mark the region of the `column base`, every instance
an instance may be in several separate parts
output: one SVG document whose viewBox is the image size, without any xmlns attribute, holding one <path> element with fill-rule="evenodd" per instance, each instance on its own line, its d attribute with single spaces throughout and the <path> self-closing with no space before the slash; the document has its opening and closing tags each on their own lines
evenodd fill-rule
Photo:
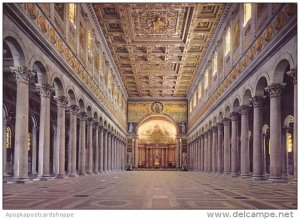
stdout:
<svg viewBox="0 0 300 219">
<path fill-rule="evenodd" d="M 297 178 L 294 177 L 292 181 L 293 184 L 297 184 Z"/>
<path fill-rule="evenodd" d="M 93 175 L 93 172 L 89 171 L 88 170 L 87 175 Z"/>
<path fill-rule="evenodd" d="M 64 179 L 69 177 L 65 174 L 58 174 L 56 178 L 59 179 Z"/>
<path fill-rule="evenodd" d="M 102 170 L 99 171 L 100 174 L 105 172 Z"/>
<path fill-rule="evenodd" d="M 41 181 L 48 181 L 53 179 L 53 177 L 52 177 L 49 175 L 50 176 L 46 175 L 48 176 L 43 176 L 38 178 L 40 182 Z"/>
<path fill-rule="evenodd" d="M 224 170 L 223 175 L 230 175 L 230 172 L 225 172 Z"/>
<path fill-rule="evenodd" d="M 237 173 L 231 173 L 231 176 L 234 177 L 238 177 L 240 175 Z"/>
<path fill-rule="evenodd" d="M 99 171 L 95 171 L 94 174 L 98 175 L 99 173 Z"/>
<path fill-rule="evenodd" d="M 286 183 L 289 181 L 287 179 L 279 178 L 269 178 L 269 181 L 272 183 Z"/>
<path fill-rule="evenodd" d="M 252 176 L 252 179 L 255 181 L 260 181 L 265 180 L 263 175 L 258 175 L 256 176 Z"/>
<path fill-rule="evenodd" d="M 6 183 L 9 184 L 23 184 L 33 182 L 33 181 L 29 179 L 31 178 L 14 178 L 10 180 L 7 180 Z"/>
<path fill-rule="evenodd" d="M 78 177 L 80 176 L 76 173 L 72 173 L 67 176 L 69 177 Z"/>
<path fill-rule="evenodd" d="M 252 176 L 248 173 L 244 173 L 240 175 L 242 179 L 243 178 L 250 178 Z"/>
<path fill-rule="evenodd" d="M 79 172 L 79 176 L 85 176 L 88 175 L 84 172 Z"/>
</svg>

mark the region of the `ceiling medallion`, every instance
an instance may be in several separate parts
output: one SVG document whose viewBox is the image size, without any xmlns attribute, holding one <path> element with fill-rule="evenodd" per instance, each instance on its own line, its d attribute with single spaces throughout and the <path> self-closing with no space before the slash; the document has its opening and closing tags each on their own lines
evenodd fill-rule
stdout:
<svg viewBox="0 0 300 219">
<path fill-rule="evenodd" d="M 158 31 L 168 28 L 168 24 L 167 20 L 164 17 L 158 16 L 154 19 L 155 20 L 151 22 L 151 27 L 154 31 Z"/>
</svg>

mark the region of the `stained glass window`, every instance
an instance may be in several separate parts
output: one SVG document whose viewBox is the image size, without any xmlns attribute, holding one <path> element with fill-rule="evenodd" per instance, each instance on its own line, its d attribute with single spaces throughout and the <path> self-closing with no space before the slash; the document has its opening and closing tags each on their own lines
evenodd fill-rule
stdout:
<svg viewBox="0 0 300 219">
<path fill-rule="evenodd" d="M 28 149 L 28 151 L 30 151 L 31 145 L 31 133 L 28 133 L 27 143 Z"/>
<path fill-rule="evenodd" d="M 201 82 L 200 80 L 198 87 L 198 98 L 199 100 L 202 96 L 202 90 L 201 86 Z"/>
</svg>

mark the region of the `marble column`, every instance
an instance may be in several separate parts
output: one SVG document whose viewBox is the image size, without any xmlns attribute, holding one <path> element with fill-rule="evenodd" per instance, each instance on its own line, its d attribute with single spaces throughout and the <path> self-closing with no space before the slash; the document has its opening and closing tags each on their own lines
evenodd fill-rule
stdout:
<svg viewBox="0 0 300 219">
<path fill-rule="evenodd" d="M 108 156 L 108 133 L 107 129 L 104 128 L 103 131 L 103 171 L 106 173 L 108 170 L 107 164 Z"/>
<path fill-rule="evenodd" d="M 217 173 L 219 174 L 223 173 L 223 163 L 224 165 L 223 156 L 223 124 L 219 122 L 220 123 L 217 123 L 218 134 L 217 147 Z"/>
<path fill-rule="evenodd" d="M 87 127 L 87 146 L 88 154 L 87 152 L 88 157 L 87 166 L 87 173 L 88 175 L 92 175 L 93 173 L 93 129 L 94 119 L 91 117 L 89 117 L 87 121 L 88 126 Z"/>
<path fill-rule="evenodd" d="M 79 107 L 76 105 L 71 105 L 69 106 L 70 122 L 70 132 L 69 139 L 70 145 L 69 143 L 70 149 L 69 147 L 69 152 L 71 155 L 69 156 L 70 158 L 69 162 L 71 163 L 71 169 L 69 173 L 69 177 L 76 177 L 78 176 L 76 168 L 77 160 L 77 116 L 76 116 L 79 111 Z"/>
<path fill-rule="evenodd" d="M 294 113 L 293 134 L 293 155 L 294 173 L 293 182 L 297 183 L 297 71 L 296 69 L 292 69 L 286 73 L 288 74 L 286 75 L 290 76 L 293 81 L 294 87 L 294 97 L 293 101 L 294 101 L 293 107 Z"/>
<path fill-rule="evenodd" d="M 137 168 L 138 166 L 138 137 L 136 137 L 134 143 L 134 151 L 135 149 L 134 153 L 135 157 L 134 155 L 134 167 Z"/>
<path fill-rule="evenodd" d="M 87 113 L 85 112 L 81 112 L 79 113 L 80 123 L 80 152 L 79 157 L 80 155 L 79 171 L 79 175 L 86 175 L 86 127 Z"/>
<path fill-rule="evenodd" d="M 205 135 L 203 134 L 202 133 L 200 138 L 201 146 L 201 159 L 200 157 L 201 161 L 201 170 L 203 173 L 204 169 L 204 162 L 205 156 L 204 152 L 205 154 L 204 145 Z"/>
<path fill-rule="evenodd" d="M 114 134 L 111 134 L 110 141 L 110 171 L 115 171 L 113 170 L 114 158 Z"/>
<path fill-rule="evenodd" d="M 249 116 L 250 106 L 248 105 L 241 105 L 239 108 L 241 115 L 241 176 L 244 177 L 249 177 L 250 175 L 250 160 L 249 141 Z"/>
<path fill-rule="evenodd" d="M 27 144 L 24 144 L 24 142 L 27 142 L 28 135 L 29 111 L 29 81 L 34 77 L 35 73 L 25 67 L 17 66 L 19 67 L 11 67 L 11 73 L 15 76 L 16 80 L 17 87 L 16 102 L 16 108 L 15 131 L 15 135 L 14 158 L 14 180 L 18 182 L 18 181 L 22 182 L 28 180 L 28 151 Z"/>
<path fill-rule="evenodd" d="M 212 169 L 212 129 L 209 129 L 208 132 L 208 163 L 207 168 L 209 173 L 211 173 Z"/>
<path fill-rule="evenodd" d="M 214 126 L 212 128 L 213 137 L 212 138 L 212 173 L 216 173 L 217 171 L 217 128 L 218 127 Z"/>
<path fill-rule="evenodd" d="M 95 140 L 94 141 L 94 153 L 95 157 L 94 162 L 94 173 L 97 174 L 99 173 L 99 123 L 95 121 L 94 124 L 95 135 L 94 136 Z"/>
<path fill-rule="evenodd" d="M 263 97 L 258 96 L 254 96 L 251 101 L 253 105 L 253 173 L 252 178 L 255 180 L 262 180 L 263 178 L 263 160 L 264 162 L 263 153 L 264 149 L 262 139 L 262 113 L 263 101 Z"/>
<path fill-rule="evenodd" d="M 115 171 L 115 159 L 116 161 L 115 152 L 115 140 L 116 136 L 114 135 L 112 135 L 111 142 L 112 140 L 112 145 L 110 146 L 112 146 L 111 161 L 111 170 L 114 171 Z"/>
<path fill-rule="evenodd" d="M 59 152 L 59 158 L 58 156 L 59 162 L 59 169 L 58 167 L 59 172 L 57 178 L 65 178 L 66 175 L 65 170 L 65 109 L 67 106 L 67 98 L 64 96 L 55 96 L 54 99 L 56 100 L 57 104 L 57 132 L 56 145 L 57 149 Z"/>
<path fill-rule="evenodd" d="M 225 117 L 222 122 L 223 122 L 224 128 L 224 172 L 222 173 L 226 174 L 230 174 L 230 166 L 231 162 L 230 147 L 230 124 L 231 120 L 230 119 Z"/>
<path fill-rule="evenodd" d="M 31 162 L 32 160 L 31 165 L 31 173 L 32 175 L 36 175 L 37 173 L 36 164 L 37 166 L 37 136 L 38 128 L 35 126 L 33 126 L 32 129 L 32 155 Z M 6 147 L 6 144 L 5 145 Z"/>
<path fill-rule="evenodd" d="M 231 129 L 232 127 L 231 136 L 231 174 L 233 177 L 238 176 L 238 148 L 237 139 L 238 135 L 237 131 L 238 119 L 239 115 L 237 112 L 233 112 L 230 114 L 230 118 L 232 122 L 232 124 Z"/>
<path fill-rule="evenodd" d="M 46 180 L 51 177 L 50 176 L 50 99 L 52 91 L 53 90 L 51 86 L 47 84 L 39 85 L 38 83 L 37 88 L 39 91 L 41 96 L 40 119 L 39 145 L 39 178 L 42 180 Z M 56 162 L 55 158 L 53 162 Z"/>
<path fill-rule="evenodd" d="M 3 123 L 2 128 L 3 134 L 2 136 L 3 144 L 2 148 L 3 146 L 3 176 L 8 176 L 7 172 L 6 168 L 7 170 L 7 149 L 6 147 L 7 143 L 6 139 L 7 141 L 6 131 L 7 133 L 7 116 L 6 118 L 3 114 Z"/>
<path fill-rule="evenodd" d="M 111 172 L 111 140 L 112 134 L 113 133 L 109 132 L 107 134 L 107 171 L 110 172 Z"/>
<path fill-rule="evenodd" d="M 200 170 L 201 162 L 201 136 L 199 136 L 197 140 L 197 151 L 198 149 L 197 158 L 197 170 Z"/>
<path fill-rule="evenodd" d="M 207 172 L 208 172 L 208 132 L 209 131 L 205 132 L 204 141 L 204 171 Z"/>
<path fill-rule="evenodd" d="M 103 150 L 104 146 L 104 142 L 103 131 L 103 126 L 99 126 L 99 172 L 102 173 L 104 172 L 103 168 L 104 148 Z"/>
<path fill-rule="evenodd" d="M 281 93 L 283 86 L 282 84 L 273 84 L 264 89 L 269 93 L 270 97 L 270 175 L 269 179 L 272 181 L 281 181 L 282 179 L 282 162 L 281 135 Z"/>
</svg>

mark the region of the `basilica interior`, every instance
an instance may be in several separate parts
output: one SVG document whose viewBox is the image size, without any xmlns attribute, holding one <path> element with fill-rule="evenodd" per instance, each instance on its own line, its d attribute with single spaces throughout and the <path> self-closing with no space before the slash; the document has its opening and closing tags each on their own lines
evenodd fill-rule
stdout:
<svg viewBox="0 0 300 219">
<path fill-rule="evenodd" d="M 2 151 L 3 209 L 9 209 L 174 209 L 274 209 L 297 209 L 297 3 L 173 3 L 3 3 L 3 70 Z M 39 195 L 27 198 L 34 193 Z"/>
</svg>

